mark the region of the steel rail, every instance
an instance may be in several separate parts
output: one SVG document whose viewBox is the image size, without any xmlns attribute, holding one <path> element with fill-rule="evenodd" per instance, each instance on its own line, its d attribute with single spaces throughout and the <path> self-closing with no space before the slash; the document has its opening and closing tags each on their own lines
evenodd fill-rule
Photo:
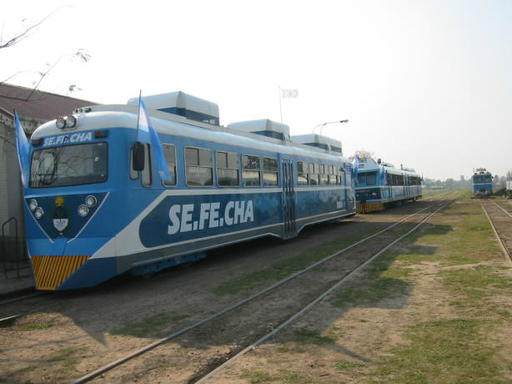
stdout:
<svg viewBox="0 0 512 384">
<path fill-rule="evenodd" d="M 482 206 L 483 211 L 489 222 L 502 251 L 508 264 L 512 266 L 512 257 L 510 253 L 506 247 L 504 242 L 500 236 L 488 212 L 483 203 L 481 203 L 481 208 Z"/>
<path fill-rule="evenodd" d="M 4 305 L 23 300 L 39 296 L 45 295 L 49 294 L 46 292 L 34 292 L 26 295 L 15 297 L 1 301 L 0 302 L 0 306 Z"/>
<path fill-rule="evenodd" d="M 238 308 L 259 297 L 264 295 L 278 287 L 337 256 L 399 225 L 408 219 L 417 215 L 426 210 L 436 206 L 436 202 L 409 215 L 404 216 L 398 221 L 380 230 L 375 233 L 364 238 L 326 257 L 295 273 L 244 299 L 196 322 L 191 325 L 176 331 L 146 346 L 104 366 L 75 380 L 71 381 L 72 384 L 79 384 L 88 382 L 96 377 L 101 375 L 126 362 L 155 348 L 192 330 L 229 312 Z"/>
<path fill-rule="evenodd" d="M 210 372 L 195 382 L 195 384 L 203 383 L 220 371 L 225 368 L 244 355 L 252 350 L 257 346 L 276 334 L 288 325 L 297 319 L 322 300 L 346 281 L 370 263 L 397 243 L 414 232 L 430 219 L 434 215 L 439 211 L 453 202 L 454 201 L 441 205 L 433 212 L 428 215 L 424 218 L 410 230 L 387 245 L 343 277 L 341 279 L 304 307 L 286 320 L 270 332 L 260 338 L 249 346 L 239 352 Z"/>
<path fill-rule="evenodd" d="M 512 218 L 512 214 L 504 208 L 494 201 L 492 202 L 501 210 L 510 217 Z"/>
<path fill-rule="evenodd" d="M 21 314 L 17 314 L 9 316 L 0 319 L 0 324 L 8 322 L 16 319 L 22 316 Z"/>
</svg>

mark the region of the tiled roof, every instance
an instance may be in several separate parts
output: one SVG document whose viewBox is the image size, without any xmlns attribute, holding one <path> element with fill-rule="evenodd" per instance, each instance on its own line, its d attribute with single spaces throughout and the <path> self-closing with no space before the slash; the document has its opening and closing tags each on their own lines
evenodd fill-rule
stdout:
<svg viewBox="0 0 512 384">
<path fill-rule="evenodd" d="M 19 86 L 2 83 L 0 85 L 0 108 L 11 112 L 15 109 L 20 116 L 27 119 L 31 118 L 44 121 L 51 120 L 59 116 L 70 114 L 76 108 L 98 104 L 93 102 L 69 97 L 37 90 L 27 99 L 32 91 L 32 89 Z"/>
</svg>

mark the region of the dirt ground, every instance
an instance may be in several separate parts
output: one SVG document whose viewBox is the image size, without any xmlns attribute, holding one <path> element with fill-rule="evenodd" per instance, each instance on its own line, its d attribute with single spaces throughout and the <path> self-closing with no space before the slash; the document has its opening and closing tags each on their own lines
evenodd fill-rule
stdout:
<svg viewBox="0 0 512 384">
<path fill-rule="evenodd" d="M 394 260 L 393 266 L 401 263 L 413 268 L 403 278 L 412 285 L 410 289 L 393 291 L 378 298 L 346 300 L 342 307 L 333 305 L 333 299 L 326 299 L 275 339 L 256 348 L 207 381 L 209 383 L 237 384 L 242 383 L 422 383 L 512 383 L 512 299 L 510 295 L 512 284 L 512 273 L 489 230 L 486 239 L 489 244 L 471 254 L 470 250 L 464 255 L 454 255 L 454 260 L 460 257 L 468 257 L 454 262 L 435 257 L 436 252 L 412 262 L 406 258 Z M 418 343 L 417 334 L 410 335 L 410 330 L 422 325 L 450 322 L 473 321 L 484 324 L 476 333 L 475 340 L 466 341 L 468 351 L 458 350 L 459 360 L 453 359 L 452 350 L 438 352 L 439 344 Z M 476 282 L 470 282 L 468 292 L 462 292 L 464 283 L 459 287 L 447 289 L 446 274 L 470 272 L 488 268 L 501 279 L 486 286 L 489 292 L 480 291 Z M 452 231 L 461 231 L 455 224 L 464 220 L 463 213 L 437 216 L 430 221 L 437 226 L 450 226 Z M 363 271 L 353 278 L 347 286 L 339 289 L 360 290 L 371 289 L 367 271 Z M 398 250 L 395 255 L 406 254 L 419 247 L 447 248 L 444 243 L 421 242 L 421 235 L 415 245 Z M 445 363 L 444 372 L 434 373 L 444 364 L 431 357 L 439 352 L 450 363 Z M 419 364 L 416 353 L 426 355 L 430 365 L 426 367 Z M 465 359 L 478 368 L 459 367 L 455 364 Z M 473 361 L 475 353 L 482 355 L 488 350 L 490 358 L 480 362 L 478 357 Z M 394 268 L 388 268 L 385 276 L 399 276 Z M 455 344 L 459 341 L 448 332 L 448 342 Z M 403 369 L 409 359 L 413 361 L 411 370 Z M 479 202 L 469 202 L 475 206 L 479 209 Z M 403 360 L 395 364 L 397 357 Z M 422 370 L 435 372 L 424 374 Z M 475 273 L 475 280 L 481 279 Z M 401 377 L 403 371 L 408 373 Z M 488 373 L 486 367 L 491 367 Z"/>
<path fill-rule="evenodd" d="M 148 278 L 121 278 L 91 290 L 50 295 L 13 304 L 0 309 L 1 317 L 17 313 L 27 314 L 8 326 L 0 329 L 0 382 L 17 383 L 52 383 L 67 382 L 148 344 L 152 341 L 194 322 L 248 295 L 246 291 L 228 295 L 216 295 L 213 290 L 227 279 L 235 279 L 287 259 L 307 250 L 313 250 L 329 242 L 380 229 L 407 214 L 427 205 L 424 201 L 407 206 L 395 208 L 378 214 L 359 216 L 332 224 L 318 225 L 307 229 L 297 238 L 287 242 L 271 239 L 250 242 L 211 252 L 210 257 L 196 264 L 163 272 Z M 266 310 L 274 314 L 273 323 L 261 321 L 261 329 L 256 329 L 244 338 L 242 329 L 234 339 L 232 335 L 237 322 L 243 324 L 247 318 L 254 322 L 254 314 L 249 310 L 240 312 L 239 318 L 227 323 L 217 322 L 201 332 L 209 333 L 207 339 L 214 333 L 214 342 L 201 344 L 201 333 L 185 337 L 178 343 L 171 342 L 151 352 L 142 359 L 137 359 L 96 380 L 96 382 L 190 382 L 201 375 L 205 368 L 214 365 L 239 349 L 265 327 L 272 327 L 289 314 L 294 302 L 294 294 L 303 291 L 319 291 L 318 281 L 312 278 L 310 282 L 288 288 L 289 300 L 281 302 L 265 301 Z M 384 332 L 385 324 L 390 321 L 400 330 L 400 321 L 406 321 L 408 317 L 388 314 L 370 334 L 360 330 L 358 316 L 375 317 L 380 309 L 366 308 L 370 312 L 358 314 L 350 310 L 344 315 L 354 317 L 350 325 L 355 331 L 351 336 L 356 344 L 359 338 Z M 250 382 L 243 372 L 225 380 Z M 196 372 L 191 378 L 189 370 L 180 375 L 178 367 L 186 365 Z M 323 316 L 317 308 L 318 321 L 331 318 L 330 309 Z M 331 277 L 336 278 L 336 272 L 349 268 L 340 264 Z M 348 344 L 339 348 L 350 352 L 352 346 Z M 243 364 L 255 358 L 258 353 L 247 357 Z M 395 337 L 397 343 L 401 340 L 398 330 Z"/>
</svg>

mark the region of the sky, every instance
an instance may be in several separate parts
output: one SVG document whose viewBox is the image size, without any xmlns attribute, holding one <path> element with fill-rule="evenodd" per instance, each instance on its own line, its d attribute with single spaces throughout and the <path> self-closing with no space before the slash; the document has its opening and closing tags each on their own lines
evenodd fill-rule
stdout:
<svg viewBox="0 0 512 384">
<path fill-rule="evenodd" d="M 342 141 L 345 156 L 353 155 L 356 150 L 366 150 L 387 162 L 415 169 L 426 177 L 439 179 L 469 177 L 475 167 L 485 167 L 494 174 L 504 175 L 512 166 L 510 146 L 512 139 L 512 0 L 404 0 L 226 1 L 179 0 L 132 2 L 120 1 L 0 0 L 0 35 L 3 42 L 51 13 L 45 22 L 17 45 L 0 51 L 0 80 L 29 87 L 40 77 L 36 74 L 56 64 L 40 85 L 40 89 L 106 104 L 124 103 L 142 90 L 143 96 L 180 90 L 219 104 L 221 124 L 263 118 L 280 121 L 279 87 L 298 90 L 298 98 L 282 100 L 283 123 L 290 125 L 291 135 L 311 133 L 314 127 L 325 122 L 348 119 L 349 123 L 325 125 L 321 133 Z M 72 56 L 79 48 L 91 55 L 86 64 Z M 75 83 L 80 90 L 70 93 L 67 87 Z"/>
</svg>

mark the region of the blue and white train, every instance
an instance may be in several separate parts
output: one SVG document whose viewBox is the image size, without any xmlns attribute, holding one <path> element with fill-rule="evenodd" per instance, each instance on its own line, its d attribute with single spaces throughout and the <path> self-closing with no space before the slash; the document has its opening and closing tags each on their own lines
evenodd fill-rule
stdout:
<svg viewBox="0 0 512 384">
<path fill-rule="evenodd" d="M 299 143 L 290 138 L 287 126 L 267 120 L 236 123 L 227 127 L 219 126 L 218 105 L 180 92 L 144 97 L 152 125 L 158 133 L 172 180 L 164 185 L 159 177 L 151 145 L 137 142 L 138 99 L 130 99 L 126 105 L 99 105 L 76 110 L 72 115 L 45 123 L 32 134 L 30 182 L 25 190 L 26 234 L 29 255 L 32 261 L 37 290 L 64 290 L 94 286 L 115 276 L 128 272 L 141 274 L 204 258 L 206 250 L 246 240 L 271 236 L 287 239 L 295 236 L 307 225 L 354 215 L 356 210 L 351 163 L 341 155 L 341 144 L 335 145 L 326 139 L 326 148 L 315 145 L 323 138 L 317 135 L 311 143 Z"/>
<path fill-rule="evenodd" d="M 474 171 L 472 178 L 472 191 L 475 196 L 480 197 L 486 197 L 492 195 L 493 191 L 493 178 L 491 173 L 484 168 L 479 168 Z"/>
<path fill-rule="evenodd" d="M 358 159 L 355 163 L 357 212 L 361 213 L 365 213 L 382 210 L 388 204 L 399 202 L 413 201 L 422 197 L 422 179 L 420 175 L 413 170 L 403 168 L 399 169 L 390 164 L 381 162 L 380 159 L 376 161 L 371 158 Z"/>
</svg>

